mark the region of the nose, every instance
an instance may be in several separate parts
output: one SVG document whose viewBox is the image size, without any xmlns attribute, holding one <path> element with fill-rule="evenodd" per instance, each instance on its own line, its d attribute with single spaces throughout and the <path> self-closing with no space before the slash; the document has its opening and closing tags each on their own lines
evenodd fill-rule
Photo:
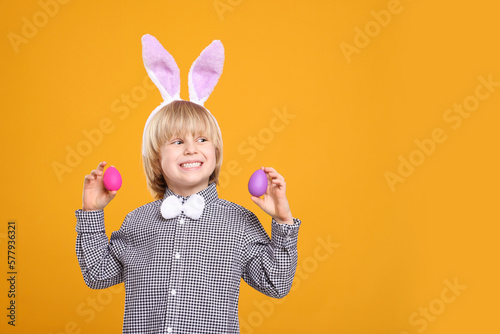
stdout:
<svg viewBox="0 0 500 334">
<path fill-rule="evenodd" d="M 192 141 L 186 141 L 185 146 L 185 150 L 184 154 L 186 155 L 190 154 L 194 154 L 198 152 L 197 151 L 196 147 Z"/>
</svg>

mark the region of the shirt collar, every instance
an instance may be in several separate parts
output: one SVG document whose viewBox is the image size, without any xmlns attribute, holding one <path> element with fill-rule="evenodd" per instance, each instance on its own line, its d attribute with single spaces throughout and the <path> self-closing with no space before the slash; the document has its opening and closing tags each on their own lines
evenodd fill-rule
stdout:
<svg viewBox="0 0 500 334">
<path fill-rule="evenodd" d="M 218 195 L 216 187 L 215 182 L 212 182 L 204 189 L 198 192 L 197 194 L 203 197 L 205 201 L 205 206 L 216 200 L 218 197 Z M 163 199 L 167 198 L 169 196 L 173 195 L 182 200 L 182 204 L 183 203 L 191 196 L 182 196 L 175 193 L 171 190 L 167 188 L 164 194 Z"/>
</svg>

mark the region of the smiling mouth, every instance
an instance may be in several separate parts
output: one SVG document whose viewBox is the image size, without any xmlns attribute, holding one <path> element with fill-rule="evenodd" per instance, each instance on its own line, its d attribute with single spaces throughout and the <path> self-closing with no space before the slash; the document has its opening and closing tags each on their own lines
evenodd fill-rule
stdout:
<svg viewBox="0 0 500 334">
<path fill-rule="evenodd" d="M 185 163 L 180 165 L 181 167 L 186 168 L 194 168 L 199 167 L 204 163 L 200 162 L 194 162 L 192 163 Z"/>
</svg>

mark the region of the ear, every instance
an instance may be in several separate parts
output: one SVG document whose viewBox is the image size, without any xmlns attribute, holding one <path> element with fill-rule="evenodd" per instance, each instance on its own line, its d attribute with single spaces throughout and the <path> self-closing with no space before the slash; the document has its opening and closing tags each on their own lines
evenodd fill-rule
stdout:
<svg viewBox="0 0 500 334">
<path fill-rule="evenodd" d="M 214 40 L 210 45 L 206 47 L 192 65 L 188 77 L 189 93 L 190 101 L 202 105 L 209 97 L 217 83 L 222 73 L 224 58 L 224 48 L 222 44 L 219 40 Z"/>
<path fill-rule="evenodd" d="M 180 99 L 180 71 L 174 59 L 163 47 L 156 38 L 148 34 L 147 34 L 142 37 L 142 43 L 143 59 L 146 70 L 149 76 L 160 92 L 165 102 L 170 102 L 177 99 Z"/>
</svg>

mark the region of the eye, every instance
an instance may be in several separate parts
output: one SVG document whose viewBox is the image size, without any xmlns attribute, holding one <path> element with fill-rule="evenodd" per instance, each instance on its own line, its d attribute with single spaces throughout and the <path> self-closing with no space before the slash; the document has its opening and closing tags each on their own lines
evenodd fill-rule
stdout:
<svg viewBox="0 0 500 334">
<path fill-rule="evenodd" d="M 175 145 L 182 144 L 182 140 L 175 140 L 171 142 L 171 143 Z"/>
<path fill-rule="evenodd" d="M 198 141 L 205 142 L 209 141 L 208 140 L 207 138 L 202 137 L 198 139 Z"/>
</svg>

